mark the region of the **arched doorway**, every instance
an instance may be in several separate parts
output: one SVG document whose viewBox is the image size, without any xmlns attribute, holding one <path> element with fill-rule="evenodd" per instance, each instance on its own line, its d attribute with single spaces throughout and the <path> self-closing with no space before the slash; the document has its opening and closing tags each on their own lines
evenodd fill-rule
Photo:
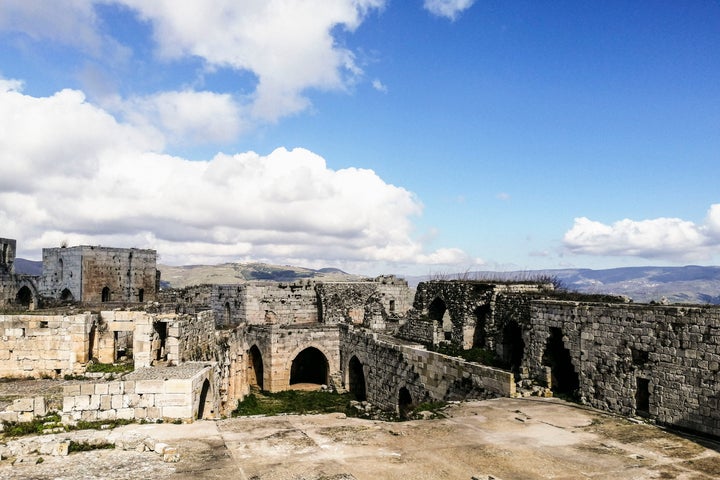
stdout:
<svg viewBox="0 0 720 480">
<path fill-rule="evenodd" d="M 110 300 L 110 290 L 107 286 L 103 288 L 101 294 L 101 301 L 104 302 L 109 302 Z"/>
<path fill-rule="evenodd" d="M 413 407 L 413 400 L 411 395 L 409 391 L 406 387 L 402 387 L 399 391 L 398 400 L 398 411 L 400 418 L 407 418 L 407 415 L 412 411 Z"/>
<path fill-rule="evenodd" d="M 552 327 L 547 342 L 542 361 L 543 365 L 551 367 L 551 389 L 555 393 L 572 396 L 575 396 L 579 387 L 579 379 L 572 362 L 571 356 L 569 350 L 564 346 L 562 329 L 556 327 Z"/>
<path fill-rule="evenodd" d="M 355 397 L 356 401 L 363 401 L 367 400 L 366 391 L 366 384 L 364 372 L 362 364 L 356 356 L 353 356 L 350 360 L 348 366 L 348 383 L 349 390 Z"/>
<path fill-rule="evenodd" d="M 226 302 L 224 306 L 224 313 L 223 326 L 227 327 L 231 325 L 231 310 L 230 303 Z"/>
<path fill-rule="evenodd" d="M 143 303 L 144 301 L 144 289 L 142 288 L 141 287 L 138 291 L 138 301 L 139 303 Z"/>
<path fill-rule="evenodd" d="M 29 308 L 33 303 L 33 296 L 32 292 L 29 287 L 23 285 L 19 290 L 16 296 L 16 304 L 23 306 L 25 308 Z"/>
<path fill-rule="evenodd" d="M 200 394 L 197 415 L 198 420 L 205 418 L 206 414 L 212 413 L 212 409 L 210 405 L 208 405 L 208 395 L 210 391 L 210 383 L 208 379 L 205 379 Z"/>
<path fill-rule="evenodd" d="M 264 384 L 263 380 L 264 372 L 262 356 L 259 348 L 254 344 L 248 352 L 248 381 L 250 386 L 258 388 L 260 390 L 264 390 Z"/>
<path fill-rule="evenodd" d="M 290 376 L 290 385 L 302 383 L 319 384 L 317 385 L 327 384 L 328 376 L 328 362 L 325 356 L 321 351 L 314 347 L 309 347 L 299 353 L 292 362 Z"/>
<path fill-rule="evenodd" d="M 509 366 L 510 370 L 516 373 L 519 372 L 524 354 L 525 344 L 522 335 L 522 329 L 516 321 L 509 321 L 504 327 L 502 333 L 502 361 Z"/>
<path fill-rule="evenodd" d="M 472 344 L 473 348 L 485 348 L 486 338 L 486 324 L 490 309 L 489 305 L 481 305 L 475 309 L 474 313 L 475 319 L 475 328 L 473 334 L 473 340 Z"/>
<path fill-rule="evenodd" d="M 74 301 L 74 297 L 72 293 L 69 289 L 65 288 L 61 293 L 60 300 L 66 302 L 70 302 Z"/>
<path fill-rule="evenodd" d="M 441 326 L 443 334 L 443 339 L 449 341 L 452 337 L 452 320 L 448 311 L 445 303 L 441 298 L 437 297 L 431 303 L 428 308 L 428 314 L 429 318 L 436 322 Z"/>
</svg>

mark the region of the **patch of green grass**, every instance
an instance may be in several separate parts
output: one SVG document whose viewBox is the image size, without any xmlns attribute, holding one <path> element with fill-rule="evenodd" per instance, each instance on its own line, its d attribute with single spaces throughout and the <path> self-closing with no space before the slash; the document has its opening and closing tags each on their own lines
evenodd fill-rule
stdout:
<svg viewBox="0 0 720 480">
<path fill-rule="evenodd" d="M 85 441 L 80 442 L 70 441 L 68 451 L 69 453 L 90 451 L 95 450 L 110 449 L 114 449 L 115 445 L 112 443 L 104 442 L 96 443 L 92 443 Z"/>
<path fill-rule="evenodd" d="M 238 402 L 237 408 L 232 412 L 232 416 L 269 415 L 276 415 L 285 413 L 302 414 L 330 413 L 337 412 L 347 413 L 350 400 L 354 399 L 352 394 L 341 394 L 326 392 L 314 392 L 289 390 L 275 393 L 264 392 L 252 393 L 243 400 Z"/>
<path fill-rule="evenodd" d="M 83 430 L 90 429 L 94 430 L 103 429 L 113 429 L 119 426 L 128 425 L 136 422 L 134 420 L 120 419 L 114 419 L 116 420 L 102 421 L 78 421 L 76 425 L 71 429 L 76 430 Z"/>
<path fill-rule="evenodd" d="M 130 363 L 107 364 L 103 363 L 96 363 L 92 362 L 87 365 L 86 372 L 97 373 L 123 373 L 133 371 L 134 365 Z"/>
<path fill-rule="evenodd" d="M 436 346 L 428 345 L 428 350 L 450 356 L 458 357 L 470 362 L 479 363 L 483 365 L 499 368 L 508 369 L 509 365 L 500 358 L 492 351 L 481 348 L 475 348 L 464 350 L 454 345 L 450 345 L 443 343 Z"/>
<path fill-rule="evenodd" d="M 60 422 L 60 416 L 56 414 L 50 414 L 43 417 L 38 417 L 29 422 L 5 422 L 4 424 L 3 437 L 17 437 L 29 435 L 35 435 L 42 434 L 47 427 L 46 424 L 50 423 L 54 423 L 56 424 Z"/>
</svg>

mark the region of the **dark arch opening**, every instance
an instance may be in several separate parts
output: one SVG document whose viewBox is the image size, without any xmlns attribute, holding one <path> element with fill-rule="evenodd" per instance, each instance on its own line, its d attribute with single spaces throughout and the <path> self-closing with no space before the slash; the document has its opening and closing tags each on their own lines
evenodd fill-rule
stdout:
<svg viewBox="0 0 720 480">
<path fill-rule="evenodd" d="M 409 391 L 406 387 L 402 387 L 399 391 L 398 402 L 398 412 L 401 418 L 407 418 L 408 414 L 412 411 L 413 407 L 413 401 Z"/>
<path fill-rule="evenodd" d="M 88 337 L 88 361 L 93 360 L 95 356 L 94 355 L 95 341 L 97 329 L 97 324 L 93 323 L 90 330 Z"/>
<path fill-rule="evenodd" d="M 162 361 L 167 360 L 167 354 L 166 347 L 168 332 L 168 326 L 166 322 L 161 322 L 157 321 L 153 323 L 153 335 L 151 348 L 152 350 L 151 358 L 156 361 Z"/>
<path fill-rule="evenodd" d="M 224 315 L 223 326 L 227 326 L 226 327 L 231 325 L 231 310 L 230 303 L 226 302 L 224 306 Z"/>
<path fill-rule="evenodd" d="M 503 327 L 502 338 L 502 359 L 505 364 L 509 365 L 510 370 L 515 373 L 519 372 L 524 354 L 525 344 L 522 335 L 522 329 L 516 321 L 510 321 Z"/>
<path fill-rule="evenodd" d="M 367 400 L 366 391 L 366 383 L 362 364 L 356 356 L 352 356 L 348 365 L 349 375 L 349 390 L 355 397 L 356 401 L 363 401 Z"/>
<path fill-rule="evenodd" d="M 254 344 L 249 351 L 248 379 L 250 387 L 255 387 L 262 391 L 264 387 L 263 379 L 264 372 L 262 356 L 259 348 Z"/>
<path fill-rule="evenodd" d="M 22 286 L 19 290 L 16 296 L 16 303 L 28 309 L 33 302 L 33 295 L 31 290 L 26 286 Z"/>
<path fill-rule="evenodd" d="M 138 292 L 138 301 L 139 303 L 143 303 L 144 301 L 144 289 L 142 288 L 140 288 Z"/>
<path fill-rule="evenodd" d="M 104 302 L 109 302 L 110 300 L 110 290 L 107 286 L 103 288 L 101 294 L 101 301 Z"/>
<path fill-rule="evenodd" d="M 72 293 L 69 289 L 65 288 L 61 293 L 61 298 L 60 296 L 61 301 L 74 301 L 74 297 Z"/>
<path fill-rule="evenodd" d="M 299 353 L 293 361 L 291 366 L 290 385 L 301 383 L 322 384 L 327 384 L 328 374 L 328 362 L 324 354 L 318 349 L 313 347 L 309 347 Z"/>
<path fill-rule="evenodd" d="M 441 298 L 437 297 L 431 303 L 428 308 L 428 314 L 429 318 L 440 323 L 445 340 L 449 341 L 452 337 L 452 323 L 446 304 Z"/>
<path fill-rule="evenodd" d="M 473 334 L 473 348 L 485 348 L 486 338 L 486 324 L 490 309 L 488 305 L 481 305 L 475 309 L 474 313 L 475 317 L 475 328 Z"/>
<path fill-rule="evenodd" d="M 579 380 L 574 368 L 569 350 L 564 346 L 562 329 L 555 327 L 551 327 L 543 357 L 543 364 L 550 367 L 551 371 L 551 388 L 554 393 L 576 397 L 579 386 Z"/>
<path fill-rule="evenodd" d="M 210 382 L 205 378 L 202 388 L 199 400 L 198 410 L 197 415 L 197 419 L 203 419 L 205 415 L 206 404 L 208 395 L 210 388 Z"/>
</svg>

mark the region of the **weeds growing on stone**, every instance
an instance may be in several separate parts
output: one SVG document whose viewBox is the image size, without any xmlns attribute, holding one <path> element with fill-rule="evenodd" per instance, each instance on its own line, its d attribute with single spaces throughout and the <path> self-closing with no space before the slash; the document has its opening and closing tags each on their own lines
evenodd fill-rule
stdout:
<svg viewBox="0 0 720 480">
<path fill-rule="evenodd" d="M 128 372 L 133 371 L 134 367 L 132 363 L 124 363 L 112 364 L 98 363 L 92 362 L 87 365 L 86 371 L 92 373 L 124 373 Z"/>
<path fill-rule="evenodd" d="M 70 441 L 68 448 L 68 453 L 81 452 L 96 450 L 109 449 L 114 449 L 115 447 L 114 443 L 104 442 L 94 442 L 92 443 L 84 441 L 80 442 Z"/>
</svg>

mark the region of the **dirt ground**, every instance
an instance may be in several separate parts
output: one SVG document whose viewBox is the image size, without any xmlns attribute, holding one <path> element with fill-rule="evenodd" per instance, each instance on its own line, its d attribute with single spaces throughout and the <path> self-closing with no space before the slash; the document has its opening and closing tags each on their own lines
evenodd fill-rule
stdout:
<svg viewBox="0 0 720 480">
<path fill-rule="evenodd" d="M 670 479 L 703 480 L 720 478 L 720 444 L 667 432 L 655 427 L 604 414 L 555 399 L 502 399 L 456 404 L 445 410 L 446 418 L 393 423 L 346 418 L 339 414 L 308 416 L 282 416 L 202 421 L 186 425 L 129 425 L 115 430 L 108 435 L 144 434 L 177 447 L 181 455 L 179 463 L 164 463 L 158 454 L 110 450 L 77 453 L 64 457 L 45 457 L 43 463 L 25 466 L 11 465 L 9 461 L 0 462 L 0 478 L 14 479 L 165 478 L 169 480 L 190 479 L 304 480 L 427 479 L 505 480 L 530 479 Z"/>
</svg>

